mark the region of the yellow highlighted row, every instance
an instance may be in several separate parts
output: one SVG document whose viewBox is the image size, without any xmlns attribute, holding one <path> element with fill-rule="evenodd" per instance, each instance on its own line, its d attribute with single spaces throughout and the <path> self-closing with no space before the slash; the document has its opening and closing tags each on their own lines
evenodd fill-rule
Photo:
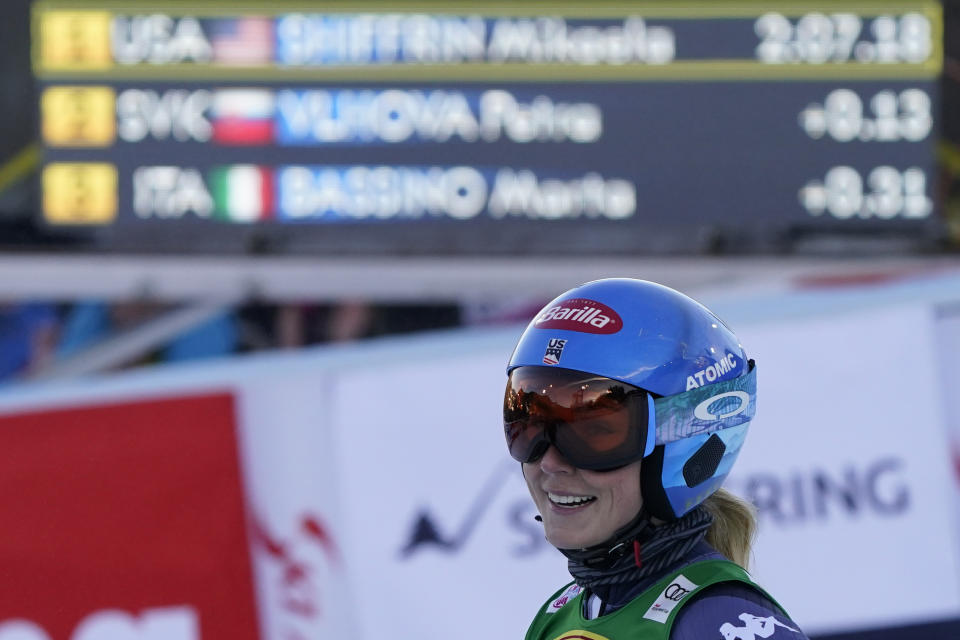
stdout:
<svg viewBox="0 0 960 640">
<path fill-rule="evenodd" d="M 600 80 L 677 79 L 775 79 L 809 78 L 821 73 L 831 77 L 933 77 L 940 72 L 942 65 L 942 14 L 938 3 L 925 1 L 904 4 L 897 9 L 920 11 L 929 18 L 932 32 L 932 55 L 924 62 L 871 64 L 852 61 L 826 64 L 795 64 L 773 65 L 756 60 L 677 60 L 665 65 L 630 64 L 626 65 L 531 64 L 523 63 L 515 65 L 487 64 L 376 65 L 344 67 L 276 68 L 268 61 L 261 64 L 215 64 L 200 62 L 194 64 L 172 61 L 168 64 L 116 64 L 111 47 L 112 12 L 98 9 L 76 10 L 49 8 L 40 2 L 34 11 L 35 71 L 39 77 L 55 77 L 59 74 L 104 75 L 108 72 L 118 78 L 140 78 L 200 80 L 227 76 L 233 79 L 275 79 L 278 72 L 286 79 L 340 80 L 346 77 L 359 81 L 388 80 L 412 81 L 441 79 L 488 80 L 529 80 L 594 79 L 601 72 Z M 761 4 L 716 3 L 716 11 L 707 10 L 711 3 L 705 3 L 702 16 L 690 12 L 690 7 L 673 7 L 669 4 L 632 6 L 600 2 L 591 6 L 594 17 L 627 16 L 631 11 L 639 13 L 649 10 L 652 17 L 663 12 L 665 17 L 713 19 L 738 16 L 745 11 L 750 15 L 760 15 L 768 9 Z M 896 7 L 879 4 L 875 7 L 848 2 L 837 2 L 832 11 L 858 11 L 872 15 Z M 242 9 L 234 9 L 232 17 L 241 17 Z M 462 14 L 464 9 L 449 8 L 450 12 Z M 493 4 L 484 14 L 498 10 Z M 786 7 L 777 7 L 778 11 L 789 14 Z M 190 17 L 198 17 L 198 10 L 189 12 Z M 817 8 L 819 4 L 799 3 L 810 7 Z M 560 5 L 555 11 L 574 8 Z"/>
</svg>

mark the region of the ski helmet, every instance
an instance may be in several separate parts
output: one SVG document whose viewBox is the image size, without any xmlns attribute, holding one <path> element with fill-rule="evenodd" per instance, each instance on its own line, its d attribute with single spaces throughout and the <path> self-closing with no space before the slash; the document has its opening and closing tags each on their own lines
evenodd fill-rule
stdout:
<svg viewBox="0 0 960 640">
<path fill-rule="evenodd" d="M 641 488 L 646 512 L 665 520 L 676 519 L 694 508 L 721 486 L 740 450 L 756 408 L 756 369 L 733 332 L 707 308 L 682 293 L 652 282 L 621 277 L 590 282 L 565 292 L 546 305 L 527 326 L 510 359 L 507 372 L 510 379 L 533 375 L 538 380 L 555 374 L 566 380 L 577 373 L 628 384 L 631 392 L 618 391 L 621 397 L 630 397 L 631 435 L 615 449 L 618 457 L 609 459 L 611 469 L 641 458 Z M 536 427 L 538 435 L 530 436 L 524 450 L 514 451 L 517 423 L 532 429 L 533 420 L 512 422 L 510 382 L 505 403 L 505 427 L 513 456 L 526 461 L 542 456 L 550 442 L 563 452 L 561 441 L 583 443 L 582 439 L 557 435 L 562 426 Z M 602 459 L 593 454 L 589 468 L 602 469 Z M 624 458 L 624 447 L 635 448 Z M 639 392 L 645 400 L 635 401 Z"/>
</svg>

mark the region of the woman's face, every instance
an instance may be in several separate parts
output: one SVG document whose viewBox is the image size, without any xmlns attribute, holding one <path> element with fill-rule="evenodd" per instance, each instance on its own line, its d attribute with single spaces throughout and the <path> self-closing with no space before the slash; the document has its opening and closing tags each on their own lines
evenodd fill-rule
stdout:
<svg viewBox="0 0 960 640">
<path fill-rule="evenodd" d="M 603 542 L 612 536 L 615 531 L 630 522 L 638 513 L 642 504 L 640 485 L 640 460 L 612 471 L 598 472 L 575 468 L 551 445 L 542 458 L 535 462 L 523 463 L 523 473 L 532 497 L 541 515 L 547 540 L 557 548 L 566 549 L 586 548 Z"/>
</svg>

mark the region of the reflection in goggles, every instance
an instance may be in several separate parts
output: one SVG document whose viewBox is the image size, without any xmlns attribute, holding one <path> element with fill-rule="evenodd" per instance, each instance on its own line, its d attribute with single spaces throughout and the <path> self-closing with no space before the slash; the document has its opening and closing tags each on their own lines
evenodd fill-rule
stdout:
<svg viewBox="0 0 960 640">
<path fill-rule="evenodd" d="M 522 462 L 532 462 L 542 457 L 551 443 L 575 467 L 594 470 L 609 470 L 640 459 L 644 452 L 647 427 L 647 395 L 645 391 L 619 381 L 566 369 L 529 366 L 515 368 L 509 376 L 504 403 L 504 428 L 511 456 Z"/>
</svg>

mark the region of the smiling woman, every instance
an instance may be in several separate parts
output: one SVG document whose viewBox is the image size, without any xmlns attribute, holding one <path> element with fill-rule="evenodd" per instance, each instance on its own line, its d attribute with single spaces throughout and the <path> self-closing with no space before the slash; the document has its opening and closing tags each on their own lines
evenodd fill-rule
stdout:
<svg viewBox="0 0 960 640">
<path fill-rule="evenodd" d="M 568 291 L 547 305 L 529 324 L 511 358 L 504 401 L 504 428 L 510 455 L 519 461 L 547 540 L 566 556 L 574 582 L 561 588 L 541 608 L 527 632 L 526 639 L 643 637 L 679 640 L 722 636 L 728 640 L 761 638 L 800 640 L 806 637 L 773 598 L 745 572 L 756 522 L 750 505 L 720 488 L 740 450 L 756 406 L 756 367 L 730 329 L 708 309 L 677 291 L 647 281 L 607 278 Z"/>
</svg>

